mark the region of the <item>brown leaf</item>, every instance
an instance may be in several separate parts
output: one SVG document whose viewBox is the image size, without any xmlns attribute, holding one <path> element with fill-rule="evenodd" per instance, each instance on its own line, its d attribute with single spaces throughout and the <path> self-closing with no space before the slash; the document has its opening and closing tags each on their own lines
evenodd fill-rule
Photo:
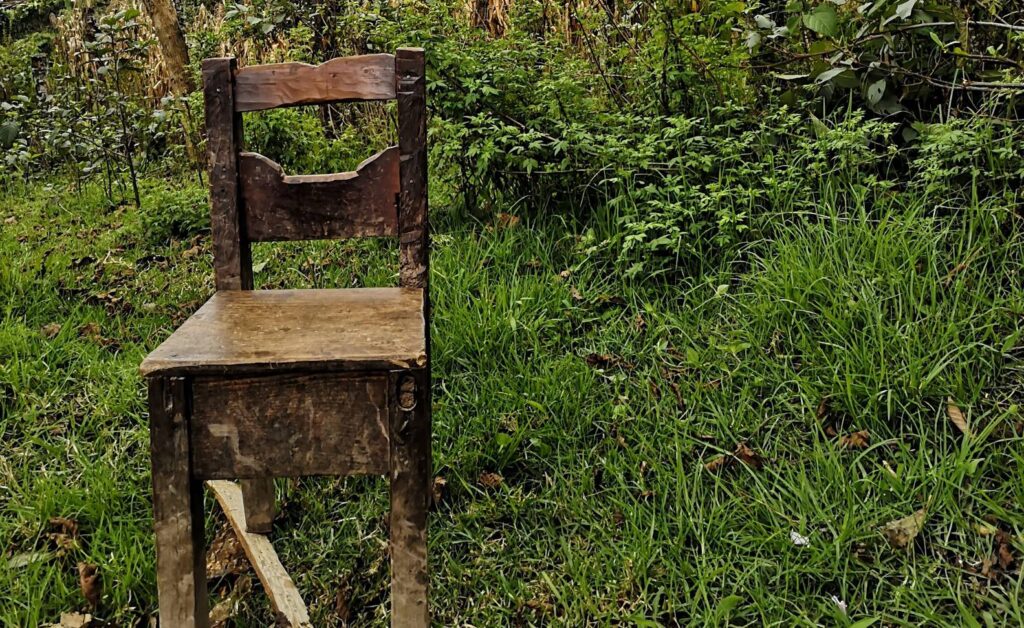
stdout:
<svg viewBox="0 0 1024 628">
<path fill-rule="evenodd" d="M 95 322 L 90 322 L 80 326 L 78 329 L 79 336 L 95 341 L 100 340 L 101 338 L 101 330 L 99 325 Z"/>
<path fill-rule="evenodd" d="M 335 598 L 334 612 L 339 621 L 346 625 L 349 620 L 351 613 L 349 603 L 349 599 L 351 595 L 351 590 L 347 582 L 338 588 Z"/>
<path fill-rule="evenodd" d="M 1010 536 L 1005 532 L 1000 530 L 996 532 L 998 545 L 996 553 L 996 557 L 999 565 L 1004 571 L 1010 569 L 1017 560 L 1013 552 L 1013 547 L 1010 541 Z"/>
<path fill-rule="evenodd" d="M 756 469 L 761 469 L 764 465 L 764 460 L 759 454 L 747 446 L 746 443 L 741 442 L 737 446 L 734 455 L 737 459 L 750 466 Z"/>
<path fill-rule="evenodd" d="M 828 415 L 830 410 L 829 403 L 829 397 L 825 395 L 821 400 L 818 405 L 816 411 L 816 417 L 819 421 L 825 419 Z"/>
<path fill-rule="evenodd" d="M 98 607 L 102 594 L 102 584 L 97 566 L 83 562 L 79 562 L 77 566 L 78 570 L 80 588 L 83 595 L 93 610 Z"/>
<path fill-rule="evenodd" d="M 249 563 L 244 551 L 234 531 L 230 525 L 225 524 L 220 527 L 206 554 L 206 574 L 208 581 L 231 575 L 240 575 L 249 571 Z"/>
<path fill-rule="evenodd" d="M 634 320 L 634 325 L 637 330 L 642 332 L 646 329 L 647 323 L 645 319 L 641 313 L 636 313 Z"/>
<path fill-rule="evenodd" d="M 961 410 L 951 397 L 947 399 L 947 414 L 950 420 L 964 436 L 971 437 L 971 431 L 967 422 Z"/>
<path fill-rule="evenodd" d="M 87 628 L 92 625 L 93 617 L 89 614 L 83 614 L 75 612 L 69 612 L 67 613 L 61 613 L 60 619 L 60 623 L 54 624 L 48 624 L 46 628 Z"/>
<path fill-rule="evenodd" d="M 839 442 L 841 447 L 849 449 L 864 449 L 868 447 L 870 443 L 869 430 L 861 430 L 841 437 Z"/>
<path fill-rule="evenodd" d="M 436 504 L 440 503 L 446 493 L 446 488 L 447 482 L 445 478 L 441 476 L 438 476 L 434 478 L 431 489 L 433 503 Z"/>
<path fill-rule="evenodd" d="M 903 518 L 891 521 L 885 524 L 882 529 L 883 534 L 892 547 L 898 549 L 906 549 L 922 529 L 926 519 L 927 513 L 927 508 L 923 508 L 910 515 Z"/>
<path fill-rule="evenodd" d="M 251 578 L 247 575 L 242 575 L 235 583 L 229 594 L 218 602 L 210 611 L 209 616 L 209 621 L 211 628 L 223 628 L 229 625 L 231 619 L 237 612 L 239 608 L 241 600 L 251 591 L 252 585 Z"/>
<path fill-rule="evenodd" d="M 479 480 L 480 484 L 489 489 L 497 489 L 503 482 L 503 477 L 497 473 L 491 472 L 485 472 L 480 475 Z"/>
<path fill-rule="evenodd" d="M 46 535 L 57 546 L 57 555 L 63 555 L 78 548 L 78 525 L 76 521 L 63 517 L 54 517 L 49 520 L 49 524 L 52 530 Z"/>
<path fill-rule="evenodd" d="M 720 470 L 727 466 L 732 460 L 732 458 L 725 455 L 719 455 L 704 464 L 706 470 L 710 472 L 715 472 Z"/>
<path fill-rule="evenodd" d="M 10 216 L 6 218 L 5 217 L 4 224 L 8 225 L 11 225 L 16 224 L 17 220 L 18 219 L 14 216 Z"/>
<path fill-rule="evenodd" d="M 182 258 L 189 259 L 198 256 L 202 251 L 200 246 L 196 245 L 182 252 Z"/>
<path fill-rule="evenodd" d="M 497 215 L 496 221 L 497 227 L 510 228 L 517 226 L 521 219 L 517 216 L 502 212 Z"/>
<path fill-rule="evenodd" d="M 59 323 L 50 323 L 43 326 L 40 331 L 46 338 L 51 339 L 55 337 L 61 331 L 62 327 Z"/>
<path fill-rule="evenodd" d="M 586 363 L 593 368 L 607 368 L 615 365 L 618 361 L 616 357 L 610 354 L 589 353 L 585 358 Z"/>
<path fill-rule="evenodd" d="M 583 295 L 579 291 L 576 287 L 570 287 L 570 295 L 574 301 L 583 301 L 584 299 Z"/>
</svg>

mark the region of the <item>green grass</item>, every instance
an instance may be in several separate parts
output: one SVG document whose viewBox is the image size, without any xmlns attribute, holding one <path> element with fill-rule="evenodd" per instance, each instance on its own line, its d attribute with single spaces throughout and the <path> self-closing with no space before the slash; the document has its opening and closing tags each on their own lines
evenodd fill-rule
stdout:
<svg viewBox="0 0 1024 628">
<path fill-rule="evenodd" d="M 553 218 L 506 227 L 478 224 L 437 210 L 432 275 L 434 304 L 435 471 L 448 489 L 429 519 L 433 615 L 439 625 L 846 625 L 873 617 L 888 625 L 1024 625 L 1022 577 L 1024 518 L 1024 367 L 1020 362 L 1024 308 L 1022 228 L 1011 207 L 979 202 L 954 215 L 937 216 L 927 203 L 892 203 L 890 207 L 821 214 L 784 225 L 708 276 L 643 283 L 626 280 L 587 246 L 586 230 L 607 231 L 607 221 L 569 226 Z M 213 291 L 209 237 L 176 240 L 170 235 L 196 226 L 153 219 L 164 206 L 184 213 L 204 210 L 202 188 L 180 182 L 144 181 L 144 209 L 108 208 L 97 190 L 38 186 L 5 193 L 0 255 L 0 553 L 17 564 L 0 569 L 0 624 L 35 626 L 86 605 L 77 584 L 76 562 L 95 563 L 104 579 L 100 616 L 122 626 L 145 620 L 156 608 L 147 429 L 138 362 Z M 344 590 L 353 625 L 382 625 L 387 618 L 386 485 L 377 479 L 279 480 L 282 517 L 274 541 L 319 625 L 334 625 L 337 591 Z M 375 242 L 260 247 L 254 252 L 262 287 L 391 285 L 395 271 L 395 251 Z M 887 546 L 879 527 L 927 505 L 929 518 L 912 547 L 900 552 Z M 742 442 L 764 457 L 763 469 L 737 465 L 712 473 L 704 464 Z M 984 577 L 981 564 L 997 550 L 992 526 L 1010 533 L 1017 563 Z M 237 624 L 259 626 L 273 621 L 259 585 L 243 601 Z M 78 547 L 58 552 L 48 521 L 61 515 L 79 522 Z M 947 397 L 965 411 L 974 435 L 965 439 L 945 416 Z M 836 435 L 867 429 L 872 439 L 867 450 L 843 450 Z M 485 471 L 502 475 L 501 485 L 490 489 L 479 480 Z M 209 535 L 223 522 L 208 499 Z M 791 530 L 810 538 L 806 548 L 791 543 Z M 56 322 L 61 330 L 49 339 L 43 328 Z M 831 596 L 848 604 L 845 617 Z"/>
</svg>

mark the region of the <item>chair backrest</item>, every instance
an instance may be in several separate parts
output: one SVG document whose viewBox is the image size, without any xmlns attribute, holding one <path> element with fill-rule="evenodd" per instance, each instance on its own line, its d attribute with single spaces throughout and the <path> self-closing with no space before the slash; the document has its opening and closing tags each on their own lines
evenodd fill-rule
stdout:
<svg viewBox="0 0 1024 628">
<path fill-rule="evenodd" d="M 202 68 L 204 89 L 216 284 L 218 290 L 253 289 L 251 242 L 329 239 L 396 235 L 399 241 L 400 286 L 427 289 L 429 258 L 426 175 L 425 61 L 422 48 L 401 48 L 394 54 L 378 54 L 337 58 L 316 66 L 300 63 L 286 63 L 238 68 L 234 57 L 205 59 Z M 242 113 L 288 106 L 397 99 L 398 121 L 398 143 L 366 159 L 354 172 L 320 175 L 286 176 L 279 165 L 262 155 L 243 151 Z"/>
</svg>

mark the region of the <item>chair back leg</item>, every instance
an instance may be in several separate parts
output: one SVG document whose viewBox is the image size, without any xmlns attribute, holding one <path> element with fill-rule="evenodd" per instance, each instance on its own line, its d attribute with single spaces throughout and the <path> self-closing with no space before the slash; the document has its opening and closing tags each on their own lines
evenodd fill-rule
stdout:
<svg viewBox="0 0 1024 628">
<path fill-rule="evenodd" d="M 268 477 L 240 481 L 245 517 L 246 532 L 257 534 L 271 534 L 275 513 L 275 491 L 273 478 Z"/>
</svg>

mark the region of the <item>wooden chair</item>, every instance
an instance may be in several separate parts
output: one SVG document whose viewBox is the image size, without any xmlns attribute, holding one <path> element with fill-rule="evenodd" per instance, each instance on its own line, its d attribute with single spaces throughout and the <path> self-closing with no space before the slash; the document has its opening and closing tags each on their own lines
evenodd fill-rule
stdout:
<svg viewBox="0 0 1024 628">
<path fill-rule="evenodd" d="M 426 528 L 430 474 L 431 407 L 429 353 L 428 248 L 424 50 L 404 47 L 395 53 L 338 58 L 317 66 L 295 63 L 238 68 L 233 58 L 206 59 L 203 69 L 217 293 L 141 363 L 141 373 L 148 378 L 160 625 L 170 628 L 205 626 L 208 622 L 201 482 L 241 478 L 245 518 L 243 546 L 270 543 L 256 533 L 268 533 L 274 513 L 273 477 L 317 475 L 388 474 L 391 492 L 390 535 L 392 626 L 428 626 Z M 298 105 L 397 99 L 398 143 L 364 161 L 354 173 L 286 176 L 277 164 L 258 154 L 242 152 L 242 112 Z M 332 290 L 253 290 L 250 242 L 333 239 L 393 235 L 399 241 L 400 287 Z M 211 482 L 223 506 L 230 507 L 229 482 Z M 280 611 L 282 589 L 271 582 L 266 588 Z M 281 568 L 254 564 L 259 575 Z"/>
</svg>

